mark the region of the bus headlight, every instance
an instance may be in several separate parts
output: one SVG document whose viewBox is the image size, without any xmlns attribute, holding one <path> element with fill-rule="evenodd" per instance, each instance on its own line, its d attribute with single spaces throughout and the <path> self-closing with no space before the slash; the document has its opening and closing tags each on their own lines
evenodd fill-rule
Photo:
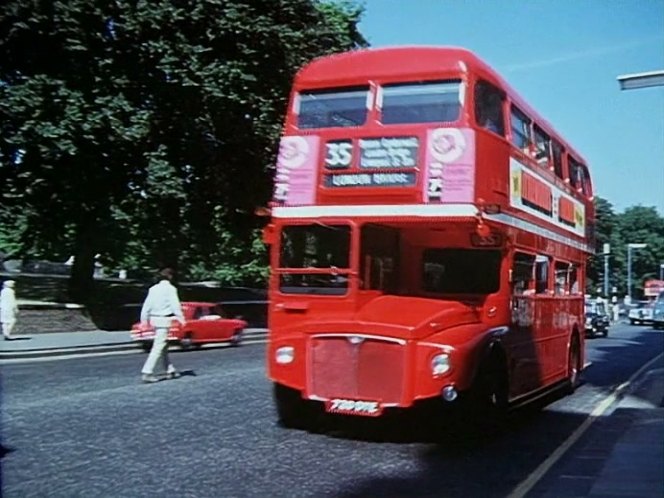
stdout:
<svg viewBox="0 0 664 498">
<path fill-rule="evenodd" d="M 450 370 L 450 361 L 449 354 L 445 353 L 441 353 L 434 356 L 431 362 L 431 367 L 432 375 L 435 376 L 443 375 Z"/>
<path fill-rule="evenodd" d="M 294 358 L 294 348 L 291 346 L 285 346 L 277 349 L 275 353 L 275 359 L 278 364 L 289 364 L 293 362 Z"/>
</svg>

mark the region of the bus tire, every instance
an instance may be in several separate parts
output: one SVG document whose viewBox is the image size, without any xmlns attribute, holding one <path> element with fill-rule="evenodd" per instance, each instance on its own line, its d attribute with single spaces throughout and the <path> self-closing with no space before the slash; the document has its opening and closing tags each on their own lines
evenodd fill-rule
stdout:
<svg viewBox="0 0 664 498">
<path fill-rule="evenodd" d="M 273 383 L 273 391 L 279 426 L 280 425 L 285 428 L 296 429 L 305 429 L 307 422 L 307 409 L 306 401 L 303 400 L 299 392 L 295 390 L 276 383 Z"/>
<path fill-rule="evenodd" d="M 567 390 L 568 394 L 572 394 L 575 391 L 579 384 L 580 374 L 582 364 L 581 363 L 581 354 L 579 340 L 576 334 L 574 334 L 571 339 L 568 354 L 567 377 Z"/>
<path fill-rule="evenodd" d="M 501 428 L 506 421 L 509 403 L 508 399 L 509 387 L 505 360 L 501 353 L 493 352 L 480 367 L 471 391 L 469 420 L 476 430 L 483 432 L 491 432 Z"/>
</svg>

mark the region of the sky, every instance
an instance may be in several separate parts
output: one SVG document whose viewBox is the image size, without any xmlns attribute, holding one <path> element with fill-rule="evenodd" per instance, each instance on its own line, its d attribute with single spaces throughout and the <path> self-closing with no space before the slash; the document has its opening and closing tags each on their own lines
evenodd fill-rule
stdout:
<svg viewBox="0 0 664 498">
<path fill-rule="evenodd" d="M 364 0 L 365 10 L 359 29 L 372 47 L 407 45 L 459 46 L 471 50 L 492 67 L 569 143 L 585 158 L 590 169 L 596 195 L 609 201 L 617 214 L 635 205 L 654 206 L 664 216 L 664 87 L 621 91 L 616 78 L 620 75 L 664 69 L 664 0 Z"/>
</svg>

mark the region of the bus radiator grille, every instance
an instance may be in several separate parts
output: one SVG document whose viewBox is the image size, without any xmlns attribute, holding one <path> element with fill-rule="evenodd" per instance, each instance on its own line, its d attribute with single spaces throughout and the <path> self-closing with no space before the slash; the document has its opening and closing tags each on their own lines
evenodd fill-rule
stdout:
<svg viewBox="0 0 664 498">
<path fill-rule="evenodd" d="M 353 344 L 348 336 L 320 336 L 312 339 L 310 354 L 309 394 L 327 399 L 336 398 L 345 398 L 380 401 L 384 403 L 400 403 L 402 395 L 404 376 L 405 347 L 395 342 L 365 337 L 361 342 Z"/>
</svg>

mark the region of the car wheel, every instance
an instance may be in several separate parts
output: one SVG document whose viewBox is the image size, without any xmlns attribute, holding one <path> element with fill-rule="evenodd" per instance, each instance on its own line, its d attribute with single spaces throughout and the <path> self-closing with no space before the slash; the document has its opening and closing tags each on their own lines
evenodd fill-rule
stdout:
<svg viewBox="0 0 664 498">
<path fill-rule="evenodd" d="M 607 326 L 603 331 L 602 334 L 602 336 L 606 338 L 606 336 L 607 338 L 609 334 L 609 330 Z"/>
<path fill-rule="evenodd" d="M 193 346 L 193 337 L 191 332 L 186 332 L 180 341 L 180 345 L 181 349 L 186 350 L 191 349 Z"/>
<path fill-rule="evenodd" d="M 234 347 L 236 347 L 240 345 L 242 341 L 243 331 L 242 329 L 238 329 L 234 331 L 230 341 L 230 345 Z"/>
<path fill-rule="evenodd" d="M 304 429 L 308 420 L 307 413 L 307 405 L 305 400 L 303 400 L 299 392 L 293 389 L 274 383 L 273 388 L 274 399 L 279 423 L 283 428 Z"/>
<path fill-rule="evenodd" d="M 570 346 L 568 356 L 568 369 L 567 380 L 568 386 L 567 390 L 569 394 L 573 393 L 578 386 L 579 382 L 581 366 L 581 362 L 579 342 L 576 336 L 573 336 Z"/>
<path fill-rule="evenodd" d="M 631 325 L 635 325 L 636 323 L 634 319 L 630 319 L 630 323 Z"/>
</svg>

